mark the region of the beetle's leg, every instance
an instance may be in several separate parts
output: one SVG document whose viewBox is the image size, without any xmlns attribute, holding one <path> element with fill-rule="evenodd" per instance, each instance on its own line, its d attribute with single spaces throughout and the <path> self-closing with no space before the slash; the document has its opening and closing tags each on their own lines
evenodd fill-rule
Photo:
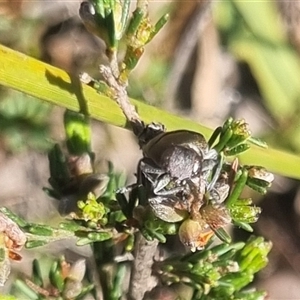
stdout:
<svg viewBox="0 0 300 300">
<path fill-rule="evenodd" d="M 210 201 L 212 205 L 216 205 L 224 202 L 225 200 L 228 196 L 230 188 L 230 186 L 228 183 L 228 174 L 224 172 L 219 177 L 217 181 L 208 194 L 209 194 L 209 203 Z"/>
<path fill-rule="evenodd" d="M 133 209 L 136 205 L 138 199 L 138 195 L 137 191 L 138 185 L 134 184 L 129 186 L 121 188 L 116 191 L 116 199 L 118 202 L 122 211 L 127 218 L 131 218 Z"/>
<path fill-rule="evenodd" d="M 217 181 L 219 177 L 223 166 L 224 160 L 224 158 L 222 152 L 219 156 L 219 161 L 217 165 L 217 167 L 212 177 L 210 182 L 207 187 L 207 191 L 213 190 L 212 189 Z"/>
<path fill-rule="evenodd" d="M 211 190 L 218 179 L 222 168 L 223 162 L 223 156 L 213 149 L 211 149 L 203 158 L 202 174 L 201 174 L 204 178 L 208 178 L 211 173 L 211 172 L 216 166 L 216 170 L 214 172 L 209 184 L 208 183 L 207 190 Z"/>
<path fill-rule="evenodd" d="M 172 179 L 169 174 L 165 174 L 161 176 L 157 178 L 157 179 L 153 186 L 154 187 L 153 191 L 155 195 L 166 196 L 170 195 L 174 195 L 180 192 L 185 190 L 186 186 L 183 184 L 179 184 L 172 180 Z"/>
<path fill-rule="evenodd" d="M 154 182 L 153 186 L 153 190 L 154 194 L 163 196 L 164 195 L 168 195 L 173 193 L 171 188 L 171 192 L 170 190 L 164 190 L 165 187 L 170 183 L 172 179 L 171 178 L 168 174 L 164 174 L 164 175 L 158 177 L 156 181 Z"/>
<path fill-rule="evenodd" d="M 203 159 L 206 160 L 211 161 L 209 160 L 216 161 L 218 159 L 219 153 L 214 149 L 210 149 L 208 152 L 203 155 Z"/>
<path fill-rule="evenodd" d="M 178 201 L 176 198 L 157 196 L 149 199 L 149 203 L 155 215 L 156 216 L 164 221 L 169 222 L 178 222 L 182 220 L 183 220 L 187 213 L 183 210 L 176 209 L 176 204 Z"/>
<path fill-rule="evenodd" d="M 176 183 L 171 176 L 161 169 L 153 166 L 149 164 L 143 160 L 141 160 L 138 169 L 141 174 L 137 176 L 143 177 L 144 176 L 151 184 L 153 189 L 153 193 L 156 195 L 164 196 L 171 195 L 175 194 L 183 190 L 185 188 L 183 186 L 176 184 Z M 141 179 L 141 182 L 145 185 L 147 184 Z M 172 183 L 170 187 L 166 188 L 170 183 Z M 171 186 L 173 182 L 174 186 Z"/>
<path fill-rule="evenodd" d="M 145 177 L 151 184 L 154 184 L 158 177 L 159 176 L 163 174 L 164 172 L 163 170 L 157 167 L 153 166 L 145 161 L 145 159 L 141 159 L 143 160 L 140 160 L 138 168 L 138 181 L 141 183 L 143 183 L 143 179 L 141 178 Z"/>
<path fill-rule="evenodd" d="M 234 180 L 239 166 L 237 157 L 230 165 L 224 164 L 225 166 L 226 171 L 221 171 L 221 173 L 218 179 L 214 185 L 208 193 L 209 201 L 213 204 L 211 205 L 216 205 L 224 202 L 226 199 L 231 197 L 231 193 L 234 186 Z"/>
<path fill-rule="evenodd" d="M 149 173 L 150 174 L 155 174 L 159 175 L 165 172 L 165 171 L 160 168 L 153 166 L 150 164 L 146 162 L 144 161 L 146 160 L 141 160 L 139 165 L 139 169 L 145 174 Z"/>
</svg>

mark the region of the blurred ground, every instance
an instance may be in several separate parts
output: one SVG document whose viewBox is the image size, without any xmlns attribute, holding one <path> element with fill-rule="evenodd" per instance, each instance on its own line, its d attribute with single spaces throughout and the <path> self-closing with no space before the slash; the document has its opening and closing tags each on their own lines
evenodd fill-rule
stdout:
<svg viewBox="0 0 300 300">
<path fill-rule="evenodd" d="M 146 55 L 140 63 L 131 80 L 130 92 L 132 96 L 189 117 L 211 127 L 218 126 L 230 115 L 236 118 L 246 118 L 255 136 L 262 136 L 277 146 L 282 146 L 299 153 L 297 146 L 297 135 L 293 130 L 298 127 L 298 123 L 293 124 L 293 120 L 297 120 L 299 107 L 294 105 L 295 115 L 290 117 L 291 122 L 280 120 L 266 101 L 267 95 L 262 92 L 261 78 L 249 61 L 239 60 L 232 50 L 229 37 L 225 37 L 226 30 L 212 18 L 211 10 L 205 1 L 186 1 L 161 1 L 150 2 L 151 16 L 156 19 L 161 15 L 161 11 L 172 5 L 172 13 L 170 21 L 166 27 L 146 50 Z M 103 44 L 87 33 L 79 20 L 78 13 L 79 1 L 7 1 L 0 2 L 0 42 L 15 49 L 41 59 L 75 74 L 85 70 L 97 78 L 97 65 L 103 61 Z M 263 206 L 263 214 L 255 229 L 257 234 L 261 234 L 274 243 L 269 265 L 256 280 L 255 285 L 269 291 L 269 299 L 300 299 L 300 226 L 299 182 L 277 176 L 271 192 L 263 199 L 256 199 Z M 32 147 L 21 151 L 11 148 L 6 135 L 2 133 L 0 155 L 0 196 L 1 206 L 7 206 L 27 219 L 34 221 L 48 220 L 54 222 L 58 218 L 57 203 L 46 196 L 41 189 L 47 185 L 48 173 L 48 163 L 45 149 Z M 135 173 L 136 163 L 141 154 L 130 133 L 124 130 L 94 122 L 94 146 L 97 156 L 104 160 L 111 160 L 117 168 L 131 174 Z M 276 23 L 284 24 L 287 39 L 285 44 L 299 52 L 299 1 L 290 2 L 278 1 L 281 14 L 277 11 Z M 62 140 L 62 111 L 55 107 L 48 120 L 49 138 L 58 141 Z M 4 91 L 0 90 L 2 101 L 8 96 Z M 47 249 L 53 252 L 60 252 L 61 248 Z M 231 22 L 239 17 L 232 12 Z M 244 20 L 249 28 L 254 31 L 248 20 Z M 36 255 L 29 251 L 29 260 Z M 100 168 L 104 168 L 105 164 L 99 161 Z M 72 242 L 65 247 L 71 247 L 75 251 Z M 272 5 L 277 9 L 275 1 Z"/>
</svg>

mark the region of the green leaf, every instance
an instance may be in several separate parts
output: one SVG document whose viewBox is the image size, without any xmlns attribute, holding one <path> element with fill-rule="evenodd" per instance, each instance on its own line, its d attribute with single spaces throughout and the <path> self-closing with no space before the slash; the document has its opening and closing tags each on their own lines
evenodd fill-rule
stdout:
<svg viewBox="0 0 300 300">
<path fill-rule="evenodd" d="M 283 26 L 275 2 L 269 1 L 256 1 L 252 0 L 248 1 L 232 0 L 220 2 L 215 11 L 216 21 L 225 35 L 229 50 L 235 55 L 237 59 L 248 64 L 258 84 L 261 93 L 268 109 L 275 118 L 281 122 L 285 122 L 286 118 L 292 116 L 295 112 L 295 107 L 299 107 L 300 83 L 299 75 L 300 69 L 300 61 L 298 53 L 290 44 L 284 32 Z"/>
<path fill-rule="evenodd" d="M 53 104 L 61 106 L 74 111 L 80 111 L 83 105 L 87 106 L 91 117 L 116 126 L 123 127 L 127 125 L 126 119 L 121 110 L 115 102 L 107 97 L 99 94 L 92 88 L 83 84 L 76 78 L 71 77 L 64 71 L 44 63 L 8 48 L 0 45 L 0 84 L 15 89 Z M 269 171 L 293 178 L 300 179 L 300 157 L 291 153 L 281 151 L 270 148 L 264 149 L 253 145 L 251 149 L 239 156 L 240 160 L 242 164 L 260 165 L 265 167 Z M 165 124 L 168 130 L 185 129 L 201 132 L 208 139 L 213 130 L 187 119 L 176 116 L 169 113 L 135 100 L 131 100 L 143 120 L 147 123 L 158 121 Z"/>
<path fill-rule="evenodd" d="M 46 225 L 33 224 L 29 224 L 28 227 L 25 228 L 28 232 L 35 235 L 48 236 L 52 236 L 54 233 L 53 229 L 50 226 Z"/>
<path fill-rule="evenodd" d="M 39 295 L 29 287 L 25 283 L 24 281 L 17 279 L 14 283 L 14 287 L 20 291 L 31 300 L 37 300 L 39 299 Z"/>
<path fill-rule="evenodd" d="M 5 207 L 1 207 L 0 209 L 0 213 L 1 212 L 9 218 L 19 226 L 21 227 L 25 227 L 27 224 L 27 222 L 23 219 L 17 215 L 15 214 L 7 208 Z"/>
<path fill-rule="evenodd" d="M 89 153 L 91 150 L 91 133 L 90 122 L 89 117 L 83 114 L 74 112 L 75 111 L 66 110 L 64 117 L 64 124 L 67 137 L 66 141 L 68 150 L 70 154 L 76 155 L 80 155 L 84 153 Z"/>
<path fill-rule="evenodd" d="M 278 16 L 276 7 L 275 3 L 266 1 L 262 1 L 250 0 L 246 2 L 238 0 L 230 0 L 233 4 L 242 17 L 249 31 L 260 38 L 270 42 L 286 42 L 287 40 L 284 34 L 283 28 L 278 21 Z"/>
<path fill-rule="evenodd" d="M 32 275 L 33 281 L 36 285 L 41 286 L 43 286 L 44 285 L 43 280 L 43 278 L 40 264 L 38 259 L 34 259 L 32 265 Z"/>
<path fill-rule="evenodd" d="M 64 289 L 64 284 L 65 286 L 64 278 L 62 272 L 61 266 L 59 261 L 54 261 L 50 269 L 49 276 L 50 281 L 53 286 L 56 287 L 61 293 Z"/>
<path fill-rule="evenodd" d="M 259 41 L 252 38 L 246 38 L 248 39 L 237 41 L 232 44 L 232 50 L 240 60 L 246 61 L 249 65 L 260 87 L 260 90 L 266 102 L 267 107 L 276 118 L 278 120 L 283 121 L 288 116 L 293 115 L 295 108 L 299 105 L 300 83 L 299 77 L 298 75 L 300 71 L 300 62 L 296 52 L 287 45 L 269 45 L 269 47 Z"/>
<path fill-rule="evenodd" d="M 29 240 L 31 241 L 27 241 L 25 245 L 26 248 L 29 249 L 43 246 L 47 244 L 48 242 L 45 240 Z"/>
<path fill-rule="evenodd" d="M 13 296 L 7 295 L 2 295 L 0 294 L 1 299 L 0 297 L 0 299 L 3 300 L 16 300 L 18 299 Z"/>
</svg>

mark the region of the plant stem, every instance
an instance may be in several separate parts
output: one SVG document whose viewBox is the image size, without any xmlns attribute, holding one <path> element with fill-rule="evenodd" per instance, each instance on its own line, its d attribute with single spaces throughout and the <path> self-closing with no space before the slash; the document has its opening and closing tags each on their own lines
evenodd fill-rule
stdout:
<svg viewBox="0 0 300 300">
<path fill-rule="evenodd" d="M 158 244 L 157 240 L 152 241 L 148 241 L 143 237 L 141 233 L 137 233 L 134 250 L 135 249 L 133 264 L 131 274 L 130 284 L 128 296 L 128 300 L 139 300 L 143 299 L 145 293 L 153 288 L 156 284 L 156 279 L 151 275 L 154 256 L 156 252 Z"/>
<path fill-rule="evenodd" d="M 111 68 L 103 65 L 101 65 L 100 68 L 100 72 L 103 76 L 106 82 L 110 87 L 112 90 L 114 95 L 114 99 L 121 108 L 127 120 L 133 124 L 135 126 L 141 127 L 141 130 L 143 127 L 142 122 L 135 108 L 135 106 L 130 103 L 127 92 L 126 87 L 127 89 L 127 85 L 122 85 L 114 76 Z"/>
</svg>

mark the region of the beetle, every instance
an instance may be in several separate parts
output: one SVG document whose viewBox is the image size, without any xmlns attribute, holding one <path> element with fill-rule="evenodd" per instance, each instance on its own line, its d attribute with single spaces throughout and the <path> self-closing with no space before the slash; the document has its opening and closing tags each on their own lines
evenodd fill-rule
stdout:
<svg viewBox="0 0 300 300">
<path fill-rule="evenodd" d="M 142 146 L 143 156 L 138 167 L 139 180 L 146 188 L 149 194 L 149 203 L 158 217 L 168 222 L 175 222 L 180 220 L 181 216 L 176 217 L 176 214 L 172 214 L 173 207 L 190 212 L 199 210 L 204 203 L 203 197 L 206 192 L 212 190 L 221 172 L 222 162 L 217 151 L 210 149 L 203 135 L 197 132 L 185 130 L 176 130 L 178 131 L 163 132 L 159 133 Z M 193 201 L 191 201 L 189 195 L 197 190 L 197 197 L 193 197 Z M 161 209 L 160 205 L 165 206 L 165 210 Z"/>
<path fill-rule="evenodd" d="M 266 146 L 252 137 L 244 120 L 235 121 L 230 118 L 223 125 L 215 130 L 207 142 L 201 133 L 185 130 L 181 130 L 166 132 L 164 125 L 157 123 L 153 123 L 146 125 L 142 122 L 134 131 L 143 152 L 143 157 L 139 162 L 137 170 L 137 182 L 129 187 L 121 189 L 117 192 L 117 199 L 123 211 L 127 218 L 132 218 L 138 221 L 138 225 L 143 227 L 145 214 L 140 218 L 138 211 L 138 206 L 146 206 L 155 217 L 165 222 L 173 223 L 180 222 L 178 234 L 181 241 L 192 250 L 201 249 L 206 245 L 211 237 L 215 234 L 223 241 L 229 243 L 231 239 L 224 228 L 227 224 L 234 223 L 250 231 L 252 227 L 247 224 L 256 221 L 258 210 L 247 201 L 239 200 L 239 195 L 246 184 L 255 189 L 264 193 L 270 185 L 272 178 L 269 173 L 261 172 L 252 172 L 252 168 L 239 166 L 237 159 L 230 164 L 226 162 L 225 157 L 236 155 L 245 151 L 250 147 L 248 142 L 262 146 Z M 241 201 L 244 208 L 235 209 L 234 203 Z M 124 194 L 128 192 L 128 201 Z"/>
<path fill-rule="evenodd" d="M 210 148 L 203 135 L 197 132 L 186 130 L 181 130 L 165 132 L 156 127 L 157 135 L 151 131 L 152 137 L 149 139 L 145 138 L 145 141 L 141 146 L 143 153 L 143 157 L 140 161 L 138 167 L 138 182 L 145 187 L 149 204 L 154 214 L 159 218 L 167 222 L 178 222 L 183 221 L 180 227 L 179 234 L 180 240 L 192 250 L 203 248 L 215 232 L 231 222 L 231 219 L 227 209 L 222 204 L 225 200 L 229 192 L 229 186 L 227 182 L 226 172 L 222 172 L 223 160 L 220 154 L 215 150 Z"/>
</svg>

